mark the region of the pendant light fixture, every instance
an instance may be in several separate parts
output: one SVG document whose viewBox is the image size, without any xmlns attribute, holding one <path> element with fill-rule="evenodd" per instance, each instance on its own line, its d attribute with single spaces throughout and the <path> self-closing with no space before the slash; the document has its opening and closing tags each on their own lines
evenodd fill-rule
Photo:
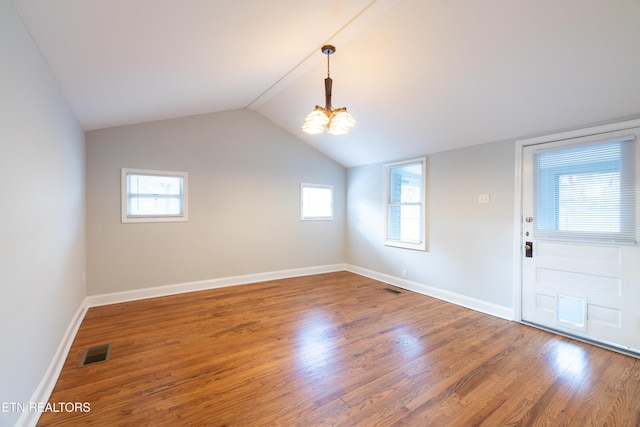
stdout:
<svg viewBox="0 0 640 427">
<path fill-rule="evenodd" d="M 329 56 L 335 52 L 335 47 L 331 45 L 326 45 L 321 48 L 322 53 L 327 54 L 327 78 L 324 80 L 325 84 L 325 107 L 316 105 L 315 109 L 306 117 L 303 125 L 302 130 L 310 134 L 317 134 L 325 131 L 337 135 L 348 133 L 351 127 L 355 125 L 355 120 L 347 111 L 345 107 L 334 109 L 331 104 L 332 80 L 330 77 L 329 60 Z"/>
</svg>

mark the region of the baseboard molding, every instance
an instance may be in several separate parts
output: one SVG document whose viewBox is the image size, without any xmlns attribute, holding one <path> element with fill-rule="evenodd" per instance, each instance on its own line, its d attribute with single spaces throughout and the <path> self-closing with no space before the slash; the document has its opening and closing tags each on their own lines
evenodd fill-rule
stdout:
<svg viewBox="0 0 640 427">
<path fill-rule="evenodd" d="M 143 289 L 97 295 L 87 296 L 81 304 L 71 321 L 64 335 L 51 363 L 44 376 L 31 398 L 30 402 L 48 402 L 60 374 L 78 330 L 87 311 L 91 307 L 170 295 L 209 289 L 274 280 L 312 275 L 345 270 L 345 264 L 328 265 L 284 270 L 207 280 L 182 283 Z M 16 425 L 26 427 L 36 426 L 41 414 L 39 412 L 27 411 L 21 415 Z"/>
<path fill-rule="evenodd" d="M 51 363 L 38 387 L 31 398 L 30 402 L 47 402 L 57 381 L 77 332 L 88 309 L 92 307 L 210 289 L 274 280 L 340 271 L 347 271 L 432 297 L 491 315 L 513 321 L 513 309 L 473 298 L 371 270 L 347 264 L 335 264 L 329 265 L 292 269 L 190 282 L 106 294 L 87 296 L 78 309 L 64 335 Z M 18 421 L 17 426 L 31 427 L 36 425 L 40 417 L 40 412 L 24 412 Z"/>
<path fill-rule="evenodd" d="M 85 298 L 78 308 L 64 334 L 51 362 L 40 383 L 33 394 L 29 402 L 40 403 L 47 403 L 58 379 L 78 330 L 83 320 L 88 308 L 87 303 L 87 298 Z M 16 425 L 28 427 L 36 426 L 41 414 L 40 412 L 28 410 L 23 412 Z"/>
<path fill-rule="evenodd" d="M 138 300 L 198 291 L 252 283 L 318 274 L 345 270 L 345 264 L 335 264 L 329 265 L 283 270 L 245 275 L 228 277 L 206 280 L 181 283 L 127 291 L 96 295 L 88 296 L 87 299 L 88 307 L 92 307 Z"/>
<path fill-rule="evenodd" d="M 508 320 L 514 320 L 514 310 L 509 307 L 502 306 L 460 294 L 433 287 L 423 284 L 404 279 L 349 264 L 345 264 L 345 270 L 386 283 L 405 289 L 429 296 L 448 302 L 490 315 Z"/>
</svg>

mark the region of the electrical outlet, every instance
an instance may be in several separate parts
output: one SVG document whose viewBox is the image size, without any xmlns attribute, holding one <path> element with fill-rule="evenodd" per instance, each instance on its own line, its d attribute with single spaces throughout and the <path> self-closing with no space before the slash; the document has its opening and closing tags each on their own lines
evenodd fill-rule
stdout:
<svg viewBox="0 0 640 427">
<path fill-rule="evenodd" d="M 407 277 L 408 279 L 408 274 L 407 270 L 403 270 L 402 273 L 402 277 L 406 279 Z"/>
<path fill-rule="evenodd" d="M 478 198 L 478 202 L 481 204 L 489 204 L 490 202 L 490 194 L 479 194 Z"/>
</svg>

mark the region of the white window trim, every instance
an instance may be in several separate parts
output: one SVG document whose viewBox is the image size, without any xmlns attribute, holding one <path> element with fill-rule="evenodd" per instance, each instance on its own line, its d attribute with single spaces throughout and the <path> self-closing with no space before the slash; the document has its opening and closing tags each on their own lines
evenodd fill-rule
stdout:
<svg viewBox="0 0 640 427">
<path fill-rule="evenodd" d="M 129 168 L 121 168 L 121 223 L 138 223 L 161 222 L 184 222 L 188 221 L 188 172 L 167 171 Z M 177 215 L 141 216 L 129 216 L 127 208 L 128 199 L 127 190 L 127 174 L 134 174 L 158 176 L 171 176 L 182 177 L 183 181 L 183 192 L 182 196 L 183 208 L 183 215 Z"/>
<path fill-rule="evenodd" d="M 331 185 L 318 184 L 308 183 L 301 183 L 300 188 L 300 219 L 304 221 L 329 221 L 334 219 L 334 187 Z M 304 188 L 323 188 L 331 190 L 331 216 L 304 216 L 304 202 L 303 198 Z"/>
<path fill-rule="evenodd" d="M 411 159 L 385 164 L 383 170 L 383 183 L 384 217 L 383 233 L 384 245 L 393 247 L 416 250 L 426 251 L 426 157 L 420 157 Z M 422 168 L 422 200 L 420 209 L 421 215 L 421 238 L 419 242 L 411 242 L 396 240 L 387 239 L 388 231 L 389 209 L 390 200 L 389 199 L 389 172 L 391 168 L 408 164 L 413 164 L 420 163 Z"/>
</svg>

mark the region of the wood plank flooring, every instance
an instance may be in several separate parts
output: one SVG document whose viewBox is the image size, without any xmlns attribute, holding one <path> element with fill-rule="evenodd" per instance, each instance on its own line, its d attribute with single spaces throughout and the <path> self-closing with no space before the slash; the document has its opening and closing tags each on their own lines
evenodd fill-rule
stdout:
<svg viewBox="0 0 640 427">
<path fill-rule="evenodd" d="M 346 271 L 197 292 L 88 309 L 49 403 L 88 402 L 90 412 L 44 412 L 40 419 L 39 426 L 393 426 L 498 426 L 502 425 L 597 426 L 640 426 L 640 360 L 410 292 L 395 294 L 384 289 L 390 286 Z M 112 342 L 110 361 L 78 368 L 84 348 Z"/>
</svg>

